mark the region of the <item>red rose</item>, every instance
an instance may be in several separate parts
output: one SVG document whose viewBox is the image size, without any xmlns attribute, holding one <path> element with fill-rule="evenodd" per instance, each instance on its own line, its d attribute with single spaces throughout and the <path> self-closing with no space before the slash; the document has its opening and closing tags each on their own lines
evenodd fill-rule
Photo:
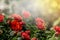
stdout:
<svg viewBox="0 0 60 40">
<path fill-rule="evenodd" d="M 11 26 L 12 30 L 17 31 L 21 31 L 22 29 L 22 27 L 17 20 L 12 20 L 11 22 Z"/>
<path fill-rule="evenodd" d="M 45 23 L 41 18 L 37 18 L 35 19 L 36 23 L 38 29 L 43 30 L 45 29 Z"/>
<path fill-rule="evenodd" d="M 22 38 L 24 38 L 26 40 L 30 40 L 30 35 L 25 32 L 22 32 L 21 34 Z"/>
<path fill-rule="evenodd" d="M 35 19 L 36 23 L 40 23 L 38 22 L 44 23 L 44 20 L 38 17 L 38 18 Z"/>
<path fill-rule="evenodd" d="M 30 39 L 33 40 L 38 40 L 38 39 L 34 37 L 35 38 Z"/>
<path fill-rule="evenodd" d="M 4 18 L 4 15 L 0 14 L 0 22 L 3 22 Z"/>
<path fill-rule="evenodd" d="M 13 18 L 17 20 L 22 20 L 22 17 L 20 15 L 16 14 L 11 14 L 13 15 L 9 16 L 9 18 Z"/>
<path fill-rule="evenodd" d="M 45 26 L 42 24 L 37 24 L 38 29 L 43 30 L 45 29 Z"/>
<path fill-rule="evenodd" d="M 55 31 L 60 32 L 60 27 L 59 26 L 55 26 L 54 29 Z"/>
<path fill-rule="evenodd" d="M 54 29 L 56 33 L 56 36 L 59 36 L 60 34 L 60 27 L 59 26 L 55 26 Z"/>
</svg>

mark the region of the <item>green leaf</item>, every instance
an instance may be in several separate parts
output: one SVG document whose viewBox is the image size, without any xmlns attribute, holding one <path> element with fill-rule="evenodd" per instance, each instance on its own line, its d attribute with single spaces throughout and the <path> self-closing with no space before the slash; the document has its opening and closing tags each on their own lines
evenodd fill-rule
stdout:
<svg viewBox="0 0 60 40">
<path fill-rule="evenodd" d="M 17 38 L 15 37 L 11 40 L 17 40 Z"/>
<path fill-rule="evenodd" d="M 55 34 L 48 40 L 56 40 L 55 35 Z"/>
</svg>

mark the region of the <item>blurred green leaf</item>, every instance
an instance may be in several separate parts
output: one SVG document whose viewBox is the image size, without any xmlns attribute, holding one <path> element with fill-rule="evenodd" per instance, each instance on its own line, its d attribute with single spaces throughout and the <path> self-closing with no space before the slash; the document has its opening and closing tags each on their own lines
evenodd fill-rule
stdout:
<svg viewBox="0 0 60 40">
<path fill-rule="evenodd" d="M 17 40 L 17 38 L 15 37 L 11 40 Z"/>
<path fill-rule="evenodd" d="M 48 40 L 56 40 L 55 35 L 55 34 Z"/>
</svg>

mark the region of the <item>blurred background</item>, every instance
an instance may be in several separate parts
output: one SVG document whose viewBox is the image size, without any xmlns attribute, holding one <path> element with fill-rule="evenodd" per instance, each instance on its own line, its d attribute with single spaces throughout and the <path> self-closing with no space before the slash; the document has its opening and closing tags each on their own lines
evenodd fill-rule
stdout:
<svg viewBox="0 0 60 40">
<path fill-rule="evenodd" d="M 4 13 L 9 15 L 15 13 L 22 15 L 22 12 L 25 11 L 29 11 L 31 13 L 32 17 L 35 17 L 33 18 L 38 17 L 39 17 L 45 20 L 49 27 L 55 26 L 56 25 L 60 25 L 60 0 L 0 0 L 0 13 Z"/>
</svg>

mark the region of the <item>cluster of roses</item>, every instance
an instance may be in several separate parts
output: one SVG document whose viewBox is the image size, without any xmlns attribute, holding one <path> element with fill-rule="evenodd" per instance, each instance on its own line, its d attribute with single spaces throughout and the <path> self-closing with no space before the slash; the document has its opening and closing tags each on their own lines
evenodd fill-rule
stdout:
<svg viewBox="0 0 60 40">
<path fill-rule="evenodd" d="M 30 39 L 30 30 L 21 31 L 23 30 L 23 25 L 25 25 L 25 22 L 21 19 L 23 19 L 20 15 L 16 14 L 13 14 L 8 17 L 9 20 L 7 20 L 7 22 L 10 26 L 10 27 L 13 31 L 20 32 L 21 36 L 24 40 L 38 40 L 36 37 L 32 37 L 34 38 Z M 38 17 L 38 18 L 35 19 L 36 25 L 36 27 L 40 30 L 45 30 L 46 28 L 45 27 L 45 23 L 43 19 L 42 21 L 42 19 Z M 58 35 L 59 33 L 60 35 L 60 27 L 59 26 L 55 26 L 54 29 Z M 24 12 L 23 15 L 24 18 L 27 18 L 32 15 L 28 12 Z M 4 17 L 6 17 L 4 15 L 0 14 L 0 23 L 4 21 Z M 10 20 L 9 18 L 13 18 L 13 20 Z"/>
<path fill-rule="evenodd" d="M 22 21 L 22 17 L 21 16 L 16 14 L 12 14 L 12 15 L 8 17 L 7 23 L 9 24 L 11 29 L 16 32 L 19 32 L 20 31 L 21 33 L 20 33 L 23 39 L 26 40 L 30 40 L 30 30 L 27 30 L 22 32 L 21 31 L 22 31 L 23 27 L 23 25 L 24 25 L 26 24 Z M 0 23 L 4 21 L 4 17 L 6 17 L 4 15 L 0 14 Z M 10 18 L 13 18 L 13 20 L 10 20 Z"/>
<path fill-rule="evenodd" d="M 16 32 L 20 31 L 22 33 L 20 33 L 23 39 L 26 40 L 30 40 L 30 30 L 21 31 L 23 30 L 23 25 L 25 25 L 25 22 L 23 22 L 22 17 L 20 15 L 14 14 L 9 17 L 10 18 L 14 17 L 13 18 L 15 19 L 9 22 L 10 26 L 13 31 L 18 31 Z M 8 21 L 9 21 L 9 20 L 8 19 Z"/>
<path fill-rule="evenodd" d="M 7 22 L 10 26 L 10 27 L 13 31 L 20 32 L 18 31 L 22 32 L 20 33 L 23 39 L 28 40 L 30 40 L 30 35 L 30 30 L 21 31 L 23 30 L 23 25 L 25 25 L 25 22 L 23 22 L 22 17 L 20 15 L 16 14 L 13 14 L 8 17 L 9 20 L 7 20 Z M 38 29 L 43 30 L 45 29 L 44 22 L 41 18 L 37 18 L 35 19 L 36 23 Z M 23 14 L 25 18 L 29 18 L 27 17 L 32 16 L 28 13 L 26 12 Z M 3 22 L 4 20 L 4 15 L 0 14 L 0 22 Z M 38 40 L 38 39 L 34 37 L 34 38 L 31 39 L 32 40 Z M 10 20 L 9 18 L 13 18 L 13 20 Z"/>
<path fill-rule="evenodd" d="M 12 18 L 13 16 L 14 20 L 10 21 L 9 23 L 12 30 L 16 31 L 22 31 L 23 27 L 23 25 L 24 25 L 26 24 L 22 21 L 22 17 L 20 15 L 14 14 L 12 15 L 8 18 Z M 35 19 L 37 27 L 37 28 L 41 30 L 45 30 L 45 23 L 41 18 L 37 18 Z M 21 33 L 21 35 L 24 40 L 30 40 L 30 35 L 30 30 L 26 30 L 22 32 Z M 31 40 L 39 40 L 35 37 L 33 37 Z M 28 18 L 27 14 L 25 12 L 24 17 L 27 18 Z"/>
</svg>

